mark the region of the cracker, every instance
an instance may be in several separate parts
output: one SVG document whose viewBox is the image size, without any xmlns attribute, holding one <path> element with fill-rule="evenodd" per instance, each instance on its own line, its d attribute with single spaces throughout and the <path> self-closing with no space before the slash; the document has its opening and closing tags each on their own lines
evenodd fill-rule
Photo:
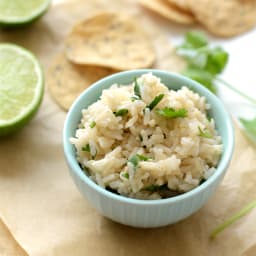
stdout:
<svg viewBox="0 0 256 256">
<path fill-rule="evenodd" d="M 53 98 L 61 108 L 68 110 L 72 104 L 75 99 L 87 88 L 93 83 L 102 78 L 115 72 L 110 69 L 98 67 L 90 66 L 81 66 L 73 64 L 68 61 L 64 53 L 61 53 L 56 57 L 48 71 L 47 78 L 47 86 L 50 93 Z"/>
<path fill-rule="evenodd" d="M 188 12 L 182 10 L 178 8 L 174 5 L 168 2 L 168 0 L 139 0 L 140 4 L 154 12 L 155 12 L 168 19 L 177 23 L 184 24 L 192 24 L 196 21 L 195 20 L 192 14 Z"/>
<path fill-rule="evenodd" d="M 190 11 L 187 1 L 188 0 L 167 0 L 167 1 L 176 6 L 182 10 L 186 11 Z"/>
<path fill-rule="evenodd" d="M 187 0 L 189 8 L 194 14 L 199 21 L 211 32 L 216 35 L 225 37 L 234 36 L 247 31 L 255 26 L 256 20 L 256 1 L 247 1 L 235 0 L 223 1 L 201 0 Z"/>
<path fill-rule="evenodd" d="M 92 65 L 113 68 L 118 70 L 122 70 L 151 67 L 155 59 L 155 51 L 150 39 L 142 27 L 140 27 L 137 21 L 134 21 L 134 18 L 118 13 L 103 12 L 83 21 L 74 26 L 66 41 L 66 52 L 68 59 L 75 63 L 80 64 Z"/>
</svg>

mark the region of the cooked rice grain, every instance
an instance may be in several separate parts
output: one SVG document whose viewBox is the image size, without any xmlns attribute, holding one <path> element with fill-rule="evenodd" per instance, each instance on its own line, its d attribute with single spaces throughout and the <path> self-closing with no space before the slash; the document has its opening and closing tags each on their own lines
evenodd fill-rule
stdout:
<svg viewBox="0 0 256 256">
<path fill-rule="evenodd" d="M 74 138 L 69 139 L 76 148 L 77 159 L 82 167 L 87 170 L 90 177 L 99 185 L 125 196 L 141 199 L 157 199 L 165 197 L 163 191 L 166 190 L 184 193 L 196 187 L 202 182 L 213 174 L 218 163 L 222 152 L 222 146 L 221 139 L 216 130 L 214 120 L 206 118 L 210 106 L 205 99 L 185 86 L 176 91 L 170 90 L 161 82 L 160 78 L 149 73 L 143 75 L 137 79 L 139 85 L 141 98 L 135 95 L 135 83 L 128 85 L 119 85 L 115 84 L 103 91 L 100 99 L 82 111 L 82 118 Z M 186 117 L 166 118 L 156 111 L 167 107 L 176 110 L 185 109 L 187 113 Z M 163 99 L 151 110 L 147 107 L 159 94 L 164 94 Z M 117 112 L 124 109 L 123 115 L 118 116 Z"/>
</svg>

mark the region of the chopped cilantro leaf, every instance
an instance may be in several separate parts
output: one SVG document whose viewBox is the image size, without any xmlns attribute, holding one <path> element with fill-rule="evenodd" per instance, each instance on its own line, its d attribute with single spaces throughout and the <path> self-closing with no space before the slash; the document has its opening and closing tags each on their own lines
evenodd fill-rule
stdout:
<svg viewBox="0 0 256 256">
<path fill-rule="evenodd" d="M 175 110 L 174 108 L 166 107 L 162 109 L 157 109 L 156 112 L 160 115 L 167 118 L 177 118 L 182 117 L 182 118 L 187 116 L 187 110 L 185 109 L 179 109 Z"/>
<path fill-rule="evenodd" d="M 142 161 L 146 161 L 151 160 L 151 158 L 138 154 L 136 154 L 132 156 L 128 161 L 128 162 L 132 163 L 134 167 L 137 167 L 139 162 Z"/>
<path fill-rule="evenodd" d="M 153 184 L 151 185 L 150 185 L 144 188 L 144 190 L 146 190 L 152 192 L 156 192 L 162 190 L 168 189 L 168 188 L 167 184 L 161 185 L 157 185 Z"/>
<path fill-rule="evenodd" d="M 213 138 L 212 134 L 206 129 L 204 130 L 201 129 L 201 127 L 198 127 L 199 132 L 199 136 L 205 138 Z"/>
<path fill-rule="evenodd" d="M 128 109 L 121 109 L 119 110 L 115 112 L 114 111 L 115 116 L 124 116 L 128 113 Z"/>
<path fill-rule="evenodd" d="M 89 126 L 91 127 L 89 128 L 94 128 L 96 124 L 96 122 L 94 121 L 92 121 Z"/>
<path fill-rule="evenodd" d="M 82 146 L 82 151 L 89 152 L 90 152 L 90 146 L 91 145 L 87 144 L 83 147 Z"/>
<path fill-rule="evenodd" d="M 208 41 L 207 38 L 203 32 L 199 31 L 188 31 L 185 35 L 185 39 L 183 43 L 180 47 L 182 48 L 189 49 L 195 49 L 203 47 L 208 45 Z"/>
<path fill-rule="evenodd" d="M 127 173 L 123 173 L 122 176 L 127 179 L 129 179 L 129 173 L 125 172 Z"/>
<path fill-rule="evenodd" d="M 134 93 L 136 97 L 137 95 L 137 99 L 141 99 L 141 95 L 140 86 L 137 80 L 137 78 L 134 79 L 134 85 L 135 83 L 134 88 Z"/>
<path fill-rule="evenodd" d="M 149 108 L 151 110 L 163 99 L 164 95 L 165 94 L 160 94 L 154 98 L 152 102 L 148 105 L 147 104 L 147 108 Z"/>
</svg>

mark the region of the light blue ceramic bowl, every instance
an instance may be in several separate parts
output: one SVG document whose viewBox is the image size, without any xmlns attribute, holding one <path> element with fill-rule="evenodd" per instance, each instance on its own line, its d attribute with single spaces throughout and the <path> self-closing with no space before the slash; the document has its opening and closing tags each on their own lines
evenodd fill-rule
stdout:
<svg viewBox="0 0 256 256">
<path fill-rule="evenodd" d="M 189 216 L 201 208 L 208 199 L 214 192 L 224 176 L 230 162 L 233 151 L 234 143 L 234 134 L 231 119 L 223 104 L 219 99 L 198 83 L 177 74 L 158 70 L 136 70 L 118 73 L 100 80 L 80 95 L 74 103 L 69 111 L 65 122 L 63 134 L 63 142 L 65 155 L 73 180 L 80 191 L 95 208 L 103 215 L 119 223 L 136 227 L 158 227 L 177 222 Z M 76 159 L 75 150 L 74 146 L 70 144 L 69 138 L 74 136 L 79 122 L 81 118 L 81 110 L 87 107 L 98 99 L 103 89 L 109 88 L 113 83 L 124 84 L 128 84 L 132 82 L 134 78 L 148 72 L 152 72 L 155 75 L 161 78 L 162 82 L 170 88 L 176 90 L 185 85 L 189 87 L 203 96 L 205 96 L 211 107 L 210 115 L 215 119 L 218 131 L 222 138 L 224 146 L 222 156 L 216 171 L 207 181 L 191 191 L 171 198 L 158 200 L 142 200 L 123 197 L 108 191 L 95 184 L 84 172 L 80 167 Z"/>
</svg>

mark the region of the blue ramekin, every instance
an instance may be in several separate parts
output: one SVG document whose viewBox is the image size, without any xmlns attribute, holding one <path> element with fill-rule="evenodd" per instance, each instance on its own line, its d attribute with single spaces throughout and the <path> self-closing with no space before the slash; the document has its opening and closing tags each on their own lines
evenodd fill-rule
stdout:
<svg viewBox="0 0 256 256">
<path fill-rule="evenodd" d="M 72 177 L 79 190 L 91 204 L 95 208 L 103 215 L 117 222 L 127 225 L 137 227 L 158 227 L 163 226 L 177 222 L 191 215 L 204 205 L 208 198 L 212 195 L 223 178 L 228 167 L 232 156 L 234 145 L 234 131 L 231 119 L 223 104 L 217 97 L 204 87 L 198 83 L 192 80 L 177 74 L 159 70 L 144 69 L 121 72 L 104 78 L 95 83 L 78 97 L 68 112 L 64 126 L 63 135 L 63 140 L 64 152 L 70 171 Z M 183 194 L 170 198 L 158 200 L 142 200 L 129 198 L 115 194 L 104 189 L 93 182 L 80 167 L 76 159 L 75 147 L 69 142 L 69 138 L 74 136 L 82 115 L 81 110 L 87 107 L 98 99 L 101 94 L 103 89 L 109 88 L 113 83 L 124 84 L 128 84 L 132 82 L 134 78 L 151 71 L 155 75 L 161 78 L 162 82 L 171 89 L 177 90 L 184 85 L 197 92 L 202 96 L 206 97 L 207 101 L 211 106 L 210 115 L 214 118 L 218 132 L 222 138 L 223 146 L 223 153 L 215 173 L 206 181 L 196 188 Z"/>
</svg>

